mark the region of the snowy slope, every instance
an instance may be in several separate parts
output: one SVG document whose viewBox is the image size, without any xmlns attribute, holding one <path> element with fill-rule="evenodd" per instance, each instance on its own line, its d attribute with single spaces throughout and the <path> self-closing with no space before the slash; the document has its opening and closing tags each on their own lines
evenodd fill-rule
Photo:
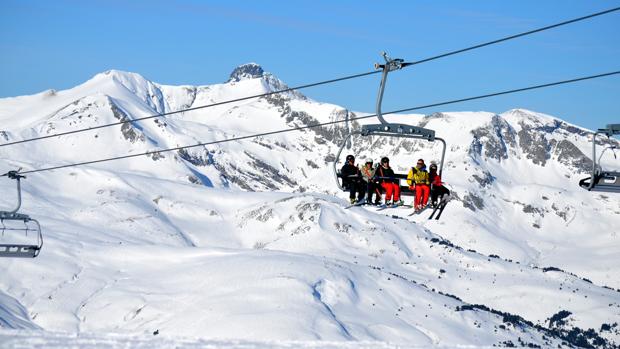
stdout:
<svg viewBox="0 0 620 349">
<path fill-rule="evenodd" d="M 289 349 L 293 348 L 312 349 L 396 349 L 429 348 L 425 345 L 381 342 L 377 341 L 274 341 L 214 340 L 195 338 L 156 336 L 133 336 L 114 334 L 77 333 L 32 331 L 4 331 L 0 329 L 0 343 L 3 343 L 3 348 L 80 348 L 84 347 L 100 349 L 115 348 L 142 348 L 151 349 L 156 348 L 199 349 L 217 349 L 221 348 L 238 349 Z M 437 346 L 449 348 L 475 348 L 471 346 L 456 346 Z"/>
<path fill-rule="evenodd" d="M 581 190 L 575 183 L 587 173 L 590 132 L 547 115 L 517 109 L 498 115 L 480 112 L 387 116 L 391 120 L 433 128 L 449 143 L 444 178 L 451 185 L 455 196 L 441 221 L 428 221 L 422 216 L 409 217 L 406 209 L 344 209 L 346 194 L 336 192 L 330 165 L 346 128 L 340 125 L 81 167 L 33 174 L 24 182 L 24 211 L 40 220 L 45 230 L 45 248 L 36 260 L 0 260 L 0 326 L 11 328 L 101 334 L 110 333 L 149 334 L 156 330 L 167 336 L 255 340 L 373 340 L 430 346 L 534 344 L 589 343 L 619 343 L 620 294 L 619 243 L 620 199 Z M 296 92 L 175 114 L 165 117 L 8 147 L 0 147 L 0 173 L 19 167 L 32 169 L 215 140 L 345 118 L 344 108 L 313 101 Z M 135 74 L 116 71 L 105 72 L 74 89 L 0 100 L 0 142 L 11 141 L 178 110 L 285 88 L 285 84 L 253 63 L 236 69 L 225 84 L 202 86 L 162 86 Z M 379 139 L 354 139 L 352 153 L 376 159 L 387 154 L 397 169 L 404 172 L 418 158 L 438 159 L 440 147 L 417 142 Z M 4 179 L 0 184 L 0 208 L 13 206 L 14 184 Z M 618 166 L 610 150 L 602 157 L 605 166 Z"/>
</svg>

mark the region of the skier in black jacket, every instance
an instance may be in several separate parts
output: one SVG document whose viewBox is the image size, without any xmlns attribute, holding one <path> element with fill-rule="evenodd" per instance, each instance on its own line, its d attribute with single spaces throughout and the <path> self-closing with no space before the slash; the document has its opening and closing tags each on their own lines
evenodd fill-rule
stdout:
<svg viewBox="0 0 620 349">
<path fill-rule="evenodd" d="M 359 169 L 355 164 L 355 157 L 352 155 L 348 155 L 346 158 L 346 162 L 341 170 L 341 174 L 343 181 L 343 187 L 349 190 L 350 194 L 350 200 L 351 204 L 359 203 L 364 199 L 366 187 L 366 183 L 362 179 L 361 173 Z M 354 197 L 357 192 L 357 201 Z"/>
<path fill-rule="evenodd" d="M 400 197 L 400 187 L 398 182 L 395 178 L 395 173 L 389 165 L 389 158 L 383 157 L 381 160 L 381 166 L 379 166 L 375 174 L 378 178 L 381 186 L 386 193 L 385 200 L 385 205 L 404 205 Z"/>
<path fill-rule="evenodd" d="M 429 180 L 431 184 L 431 189 L 430 193 L 431 199 L 431 206 L 436 207 L 438 203 L 438 198 L 441 199 L 445 195 L 449 195 L 450 191 L 444 186 L 440 176 L 437 172 L 437 166 L 435 163 L 431 163 L 430 167 Z"/>
</svg>

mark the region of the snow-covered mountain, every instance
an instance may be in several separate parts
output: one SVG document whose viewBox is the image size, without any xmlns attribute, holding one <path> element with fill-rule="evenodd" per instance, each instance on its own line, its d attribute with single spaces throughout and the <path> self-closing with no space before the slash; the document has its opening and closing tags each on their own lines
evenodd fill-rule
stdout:
<svg viewBox="0 0 620 349">
<path fill-rule="evenodd" d="M 620 198 L 584 191 L 576 183 L 588 173 L 592 132 L 550 116 L 517 108 L 501 114 L 481 112 L 445 112 L 426 115 L 387 115 L 388 120 L 431 128 L 448 143 L 444 176 L 455 194 L 440 221 L 428 221 L 403 209 L 346 208 L 346 194 L 338 191 L 330 168 L 348 126 L 341 124 L 73 168 L 31 174 L 24 182 L 24 212 L 40 220 L 44 228 L 45 247 L 35 260 L 0 260 L 0 327 L 22 330 L 136 334 L 149 333 L 214 339 L 277 340 L 374 340 L 423 345 L 580 345 L 611 346 L 620 344 L 620 272 L 617 267 L 620 253 Z M 0 148 L 0 173 L 21 167 L 28 170 L 212 141 L 346 118 L 345 107 L 313 101 L 297 91 L 184 112 L 177 111 L 287 88 L 283 82 L 254 63 L 237 67 L 224 84 L 201 86 L 168 86 L 154 83 L 135 73 L 107 71 L 72 89 L 0 100 L 0 144 L 158 114 L 177 112 L 168 116 Z M 389 156 L 395 169 L 404 172 L 419 158 L 438 160 L 441 146 L 408 140 L 357 137 L 349 151 L 359 158 Z M 15 184 L 5 179 L 0 182 L 0 207 L 13 207 Z M 619 168 L 611 150 L 602 156 L 603 166 Z M 349 124 L 352 129 L 377 121 L 369 119 Z M 349 112 L 349 117 L 362 116 L 362 112 Z M 619 145 L 613 138 L 601 143 Z"/>
</svg>

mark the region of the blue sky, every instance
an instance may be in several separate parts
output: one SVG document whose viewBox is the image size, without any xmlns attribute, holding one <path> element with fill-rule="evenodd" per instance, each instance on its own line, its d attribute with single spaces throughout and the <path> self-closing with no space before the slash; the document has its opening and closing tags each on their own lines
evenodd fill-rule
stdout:
<svg viewBox="0 0 620 349">
<path fill-rule="evenodd" d="M 5 0 L 0 3 L 0 97 L 32 94 L 51 88 L 60 90 L 72 87 L 105 70 L 114 69 L 136 72 L 156 82 L 167 84 L 211 84 L 225 81 L 236 65 L 255 61 L 291 86 L 372 70 L 373 63 L 381 60 L 379 52 L 385 50 L 392 56 L 412 61 L 572 18 L 619 6 L 619 1 L 529 1 L 407 1 L 396 3 L 369 1 L 260 1 L 228 2 L 202 1 L 62 1 L 22 1 Z M 604 16 L 489 47 L 416 66 L 391 74 L 384 102 L 384 110 L 392 110 L 587 75 L 620 70 L 620 11 Z M 612 122 L 620 122 L 620 75 L 571 85 L 430 109 L 421 112 L 477 110 L 500 112 L 519 107 L 550 114 L 589 128 L 596 128 Z M 379 74 L 355 80 L 301 91 L 312 98 L 341 105 L 353 110 L 373 112 Z"/>
</svg>

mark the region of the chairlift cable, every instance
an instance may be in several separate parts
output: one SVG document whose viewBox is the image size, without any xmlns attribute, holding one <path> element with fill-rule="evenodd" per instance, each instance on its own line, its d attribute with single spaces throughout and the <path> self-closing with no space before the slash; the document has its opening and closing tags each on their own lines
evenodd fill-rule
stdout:
<svg viewBox="0 0 620 349">
<path fill-rule="evenodd" d="M 428 58 L 412 62 L 404 62 L 401 67 L 405 67 L 419 64 L 461 53 L 491 45 L 525 36 L 544 31 L 566 25 L 592 18 L 613 12 L 620 10 L 620 7 L 614 8 L 577 18 L 540 28 L 517 34 L 494 40 L 484 43 L 453 51 Z"/>
<path fill-rule="evenodd" d="M 137 154 L 130 154 L 122 156 L 57 166 L 20 172 L 20 175 L 73 167 L 137 157 L 158 154 L 192 148 L 248 139 L 314 128 L 337 124 L 345 122 L 347 120 L 337 120 L 333 121 L 267 132 L 202 143 L 165 149 L 149 151 Z M 577 82 L 620 74 L 620 70 L 611 72 L 566 80 L 504 91 L 465 98 L 436 103 L 386 112 L 384 114 L 393 114 L 408 111 L 412 111 L 462 102 L 521 92 Z M 350 121 L 366 119 L 376 117 L 376 114 L 347 119 Z"/>
<path fill-rule="evenodd" d="M 391 114 L 417 110 L 422 109 L 439 106 L 486 98 L 515 93 L 555 86 L 577 82 L 587 80 L 610 76 L 620 74 L 620 70 L 612 72 L 566 80 L 550 83 L 532 86 L 493 93 L 472 97 L 460 99 L 417 107 L 401 109 L 390 112 Z"/>
<path fill-rule="evenodd" d="M 233 99 L 205 105 L 138 118 L 76 130 L 63 132 L 54 134 L 0 144 L 1 147 L 25 143 L 61 136 L 84 132 L 151 119 L 186 112 L 252 99 L 308 88 L 358 78 L 378 73 L 381 71 L 371 71 L 363 73 L 307 84 L 276 91 Z M 412 62 L 406 62 L 401 65 L 404 67 L 420 64 L 461 53 L 506 41 L 540 32 L 566 25 L 581 21 L 614 12 L 620 10 L 620 7 L 614 8 L 577 18 L 510 36 L 450 52 L 420 60 Z"/>
</svg>

